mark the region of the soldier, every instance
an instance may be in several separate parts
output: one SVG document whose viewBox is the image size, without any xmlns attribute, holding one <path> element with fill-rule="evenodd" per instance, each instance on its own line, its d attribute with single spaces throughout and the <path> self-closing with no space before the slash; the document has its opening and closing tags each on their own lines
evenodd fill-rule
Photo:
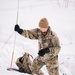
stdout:
<svg viewBox="0 0 75 75">
<path fill-rule="evenodd" d="M 46 67 L 48 71 L 49 75 L 59 75 L 59 74 L 58 70 L 59 72 L 58 67 L 58 54 L 60 50 L 61 46 L 60 48 L 60 44 L 59 39 L 55 33 L 55 32 L 52 31 L 50 26 L 49 25 L 48 20 L 46 18 L 42 18 L 39 22 L 39 28 L 32 29 L 30 30 L 24 30 L 20 28 L 18 24 L 14 26 L 16 27 L 14 28 L 15 30 L 16 31 L 20 34 L 27 38 L 31 39 L 35 39 L 38 40 L 39 47 L 38 56 L 34 59 L 32 64 L 31 67 L 31 71 L 35 74 L 39 75 L 43 75 L 45 74 L 41 71 L 41 67 L 42 69 L 43 65 L 46 65 Z"/>
</svg>

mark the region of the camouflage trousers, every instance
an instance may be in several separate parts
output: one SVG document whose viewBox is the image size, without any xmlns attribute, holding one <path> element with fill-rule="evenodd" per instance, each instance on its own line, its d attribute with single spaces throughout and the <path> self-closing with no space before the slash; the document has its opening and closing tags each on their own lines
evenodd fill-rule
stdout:
<svg viewBox="0 0 75 75">
<path fill-rule="evenodd" d="M 32 75 L 36 74 L 39 75 L 44 75 L 44 74 L 41 69 L 45 64 L 48 71 L 49 75 L 59 75 L 58 68 L 58 56 L 53 57 L 55 56 L 51 56 L 47 54 L 45 54 L 42 58 L 41 56 L 37 56 L 33 61 L 33 63 L 31 60 L 29 56 L 29 53 L 25 53 L 22 57 L 20 57 L 16 60 L 16 64 L 18 67 L 20 72 L 28 73 Z"/>
<path fill-rule="evenodd" d="M 58 56 L 52 57 L 53 56 L 49 57 L 46 57 L 44 54 L 44 57 L 37 56 L 33 61 L 31 68 L 32 72 L 38 75 L 44 75 L 44 74 L 41 69 L 45 64 L 48 71 L 49 75 L 59 75 L 58 68 Z"/>
</svg>

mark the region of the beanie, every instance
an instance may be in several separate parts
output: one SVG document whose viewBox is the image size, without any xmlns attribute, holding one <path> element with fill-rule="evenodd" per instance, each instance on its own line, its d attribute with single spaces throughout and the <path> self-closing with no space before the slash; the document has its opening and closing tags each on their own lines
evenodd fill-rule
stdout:
<svg viewBox="0 0 75 75">
<path fill-rule="evenodd" d="M 48 26 L 48 22 L 46 18 L 42 18 L 39 22 L 39 27 L 43 28 L 47 28 Z"/>
</svg>

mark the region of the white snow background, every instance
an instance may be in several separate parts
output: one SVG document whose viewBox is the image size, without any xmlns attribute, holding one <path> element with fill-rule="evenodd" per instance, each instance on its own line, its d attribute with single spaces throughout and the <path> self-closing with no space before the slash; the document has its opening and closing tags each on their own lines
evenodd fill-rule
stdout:
<svg viewBox="0 0 75 75">
<path fill-rule="evenodd" d="M 38 27 L 39 20 L 44 17 L 45 17 L 48 19 L 50 27 L 51 25 L 52 30 L 56 32 L 60 40 L 61 46 L 61 50 L 59 54 L 59 71 L 60 75 L 75 75 L 75 52 L 74 54 L 75 46 L 75 1 L 73 0 L 19 0 L 18 20 L 18 23 L 22 29 L 32 29 Z M 38 49 L 38 41 L 36 40 L 32 40 L 25 38 L 24 37 L 19 35 L 18 33 L 14 32 L 14 27 L 16 23 L 17 15 L 18 0 L 0 0 L 0 75 L 29 75 L 27 74 L 14 71 L 7 71 L 7 68 L 9 68 L 13 50 L 14 50 L 14 56 L 12 66 L 12 68 L 18 68 L 15 63 L 16 59 L 21 56 L 22 56 L 24 52 L 28 52 L 33 55 L 34 59 L 37 55 Z M 45 65 L 42 69 L 45 74 L 46 75 L 48 75 Z M 15 47 L 14 48 L 15 33 L 16 35 Z"/>
</svg>

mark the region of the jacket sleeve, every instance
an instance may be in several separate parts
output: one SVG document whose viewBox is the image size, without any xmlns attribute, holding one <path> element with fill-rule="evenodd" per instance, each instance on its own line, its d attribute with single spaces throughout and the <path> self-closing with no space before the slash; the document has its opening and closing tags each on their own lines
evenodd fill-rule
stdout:
<svg viewBox="0 0 75 75">
<path fill-rule="evenodd" d="M 53 46 L 48 48 L 50 49 L 50 54 L 54 56 L 58 55 L 59 52 L 61 48 L 59 39 L 55 33 L 53 35 L 52 42 Z"/>
<path fill-rule="evenodd" d="M 32 39 L 38 39 L 37 32 L 38 34 L 37 30 L 38 32 L 38 28 L 34 29 L 28 30 L 23 30 L 22 34 L 21 35 L 27 38 Z"/>
</svg>

